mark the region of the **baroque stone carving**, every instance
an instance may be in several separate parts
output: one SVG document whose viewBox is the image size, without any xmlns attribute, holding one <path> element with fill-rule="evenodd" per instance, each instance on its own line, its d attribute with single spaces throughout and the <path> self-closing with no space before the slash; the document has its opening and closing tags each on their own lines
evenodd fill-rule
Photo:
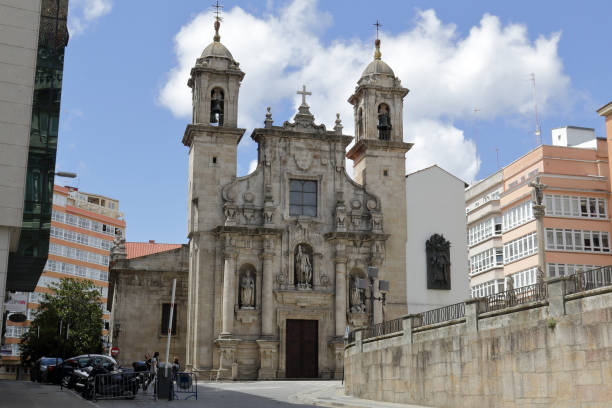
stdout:
<svg viewBox="0 0 612 408">
<path fill-rule="evenodd" d="M 255 307 L 255 283 L 254 278 L 250 273 L 243 276 L 241 280 L 240 287 L 240 307 L 244 309 L 251 309 Z"/>
<path fill-rule="evenodd" d="M 307 170 L 310 168 L 312 161 L 312 156 L 311 154 L 308 150 L 302 149 L 298 150 L 294 153 L 294 158 L 297 166 L 302 170 Z"/>
<path fill-rule="evenodd" d="M 359 289 L 356 284 L 357 276 L 352 276 L 350 283 L 350 295 L 349 300 L 350 308 L 350 312 L 355 313 L 361 313 L 365 312 L 365 304 L 364 300 L 365 296 L 363 289 Z"/>
<path fill-rule="evenodd" d="M 445 239 L 442 235 L 434 233 L 426 243 L 427 275 L 427 289 L 442 289 L 451 290 L 450 269 L 451 264 L 450 259 L 450 242 Z"/>
<path fill-rule="evenodd" d="M 313 254 L 312 247 L 306 244 L 299 244 L 296 248 L 294 256 L 294 260 L 295 280 L 299 289 L 308 289 L 312 288 L 313 266 Z"/>
</svg>

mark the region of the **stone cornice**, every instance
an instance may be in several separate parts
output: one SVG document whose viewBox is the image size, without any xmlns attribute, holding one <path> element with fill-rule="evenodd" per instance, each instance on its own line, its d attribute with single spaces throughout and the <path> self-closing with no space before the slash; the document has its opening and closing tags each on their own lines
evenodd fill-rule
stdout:
<svg viewBox="0 0 612 408">
<path fill-rule="evenodd" d="M 314 132 L 307 129 L 297 128 L 289 128 L 277 126 L 273 126 L 269 128 L 257 128 L 253 130 L 251 137 L 253 140 L 259 143 L 261 139 L 267 137 L 290 138 L 317 139 L 315 140 L 339 142 L 346 146 L 353 140 L 353 136 L 340 134 L 335 131 L 320 131 Z"/>
<path fill-rule="evenodd" d="M 390 151 L 396 151 L 400 152 L 405 153 L 411 149 L 413 145 L 412 143 L 408 143 L 391 141 L 386 141 L 374 139 L 361 139 L 346 153 L 346 157 L 350 159 L 355 160 L 359 156 L 363 155 L 368 149 Z"/>
<path fill-rule="evenodd" d="M 323 235 L 326 241 L 339 240 L 353 240 L 357 239 L 364 240 L 362 239 L 375 240 L 381 240 L 386 241 L 390 235 L 388 234 L 375 233 L 367 231 L 355 231 L 339 232 L 335 231 L 333 232 L 329 232 Z"/>
<path fill-rule="evenodd" d="M 359 84 L 355 89 L 354 93 L 349 97 L 347 101 L 352 105 L 356 105 L 359 96 L 362 91 L 369 89 L 377 90 L 381 92 L 385 92 L 398 93 L 403 98 L 409 93 L 409 89 L 402 87 L 389 87 L 380 85 L 372 84 Z"/>
<path fill-rule="evenodd" d="M 212 126 L 205 124 L 188 124 L 185 130 L 184 135 L 182 139 L 182 143 L 187 147 L 191 147 L 195 136 L 198 133 L 204 133 L 215 134 L 223 136 L 233 136 L 238 138 L 235 144 L 239 143 L 246 129 L 241 128 L 218 126 Z"/>
<path fill-rule="evenodd" d="M 283 230 L 279 228 L 258 227 L 236 226 L 216 226 L 211 232 L 217 235 L 225 233 L 234 233 L 248 235 L 275 235 L 279 236 L 282 235 Z"/>
</svg>

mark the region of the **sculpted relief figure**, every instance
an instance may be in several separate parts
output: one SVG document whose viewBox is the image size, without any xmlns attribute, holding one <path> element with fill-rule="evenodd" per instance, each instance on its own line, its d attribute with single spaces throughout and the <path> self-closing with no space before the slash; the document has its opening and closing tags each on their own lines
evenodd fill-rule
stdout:
<svg viewBox="0 0 612 408">
<path fill-rule="evenodd" d="M 295 256 L 295 274 L 297 278 L 298 287 L 306 287 L 310 288 L 312 285 L 312 276 L 313 272 L 312 267 L 312 252 L 309 247 L 303 244 L 297 245 L 297 250 Z"/>
<path fill-rule="evenodd" d="M 451 289 L 450 272 L 450 268 L 451 264 L 450 259 L 450 242 L 445 239 L 442 235 L 434 233 L 426 243 L 427 275 L 428 289 L 443 289 L 447 290 Z"/>
<path fill-rule="evenodd" d="M 240 296 L 241 308 L 253 308 L 255 305 L 255 285 L 253 277 L 250 275 L 246 275 L 242 277 L 240 289 Z"/>
<path fill-rule="evenodd" d="M 365 306 L 363 300 L 363 290 L 358 288 L 356 282 L 357 277 L 351 277 L 350 294 L 350 299 L 349 297 L 350 305 L 350 311 L 353 313 L 360 313 L 365 312 Z"/>
</svg>

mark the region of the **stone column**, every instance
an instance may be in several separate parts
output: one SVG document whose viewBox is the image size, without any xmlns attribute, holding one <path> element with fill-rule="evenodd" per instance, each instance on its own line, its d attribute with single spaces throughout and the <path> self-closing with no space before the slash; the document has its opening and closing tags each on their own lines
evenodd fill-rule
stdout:
<svg viewBox="0 0 612 408">
<path fill-rule="evenodd" d="M 346 309 L 347 290 L 346 285 L 346 259 L 343 254 L 337 254 L 335 261 L 335 306 L 336 326 L 335 335 L 338 337 L 343 337 L 347 326 Z"/>
<path fill-rule="evenodd" d="M 478 322 L 479 306 L 480 298 L 472 298 L 465 301 L 465 308 L 466 328 L 468 333 L 474 333 L 478 332 Z"/>
<path fill-rule="evenodd" d="M 261 297 L 262 301 L 262 311 L 261 332 L 262 336 L 270 337 L 274 336 L 273 317 L 274 319 L 273 294 L 273 271 L 272 266 L 273 254 L 265 252 L 261 256 L 263 260 L 263 274 L 262 293 Z"/>
<path fill-rule="evenodd" d="M 543 220 L 545 212 L 545 206 L 533 203 L 532 207 L 534 216 L 536 220 L 537 235 L 538 255 L 538 265 L 539 269 L 538 274 L 538 283 L 542 284 L 546 275 L 545 250 L 545 235 L 543 223 Z"/>
<path fill-rule="evenodd" d="M 403 333 L 403 340 L 404 344 L 411 344 L 412 342 L 412 336 L 413 320 L 414 314 L 409 314 L 402 317 Z"/>
<path fill-rule="evenodd" d="M 236 253 L 232 251 L 226 251 L 224 254 L 225 261 L 223 279 L 223 295 L 222 318 L 222 327 L 221 336 L 226 337 L 231 336 L 233 331 L 235 291 L 234 289 L 235 275 L 235 267 Z"/>
<path fill-rule="evenodd" d="M 547 286 L 548 301 L 549 315 L 552 317 L 560 317 L 566 314 L 565 307 L 565 300 L 566 284 L 571 278 L 567 276 L 555 277 L 557 278 L 550 279 L 546 282 Z"/>
</svg>

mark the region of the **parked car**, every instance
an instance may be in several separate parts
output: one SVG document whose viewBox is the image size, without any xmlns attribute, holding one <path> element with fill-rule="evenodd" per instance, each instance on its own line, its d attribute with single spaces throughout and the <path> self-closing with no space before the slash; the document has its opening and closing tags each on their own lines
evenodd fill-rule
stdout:
<svg viewBox="0 0 612 408">
<path fill-rule="evenodd" d="M 49 382 L 52 374 L 59 364 L 60 364 L 64 361 L 60 358 L 54 357 L 40 357 L 35 363 L 30 372 L 31 380 L 35 382 Z"/>
<path fill-rule="evenodd" d="M 80 368 L 97 365 L 112 370 L 118 367 L 116 360 L 108 355 L 92 354 L 85 354 L 67 359 L 54 370 L 51 381 L 68 388 L 73 388 L 76 379 L 73 375 L 73 370 Z"/>
</svg>

